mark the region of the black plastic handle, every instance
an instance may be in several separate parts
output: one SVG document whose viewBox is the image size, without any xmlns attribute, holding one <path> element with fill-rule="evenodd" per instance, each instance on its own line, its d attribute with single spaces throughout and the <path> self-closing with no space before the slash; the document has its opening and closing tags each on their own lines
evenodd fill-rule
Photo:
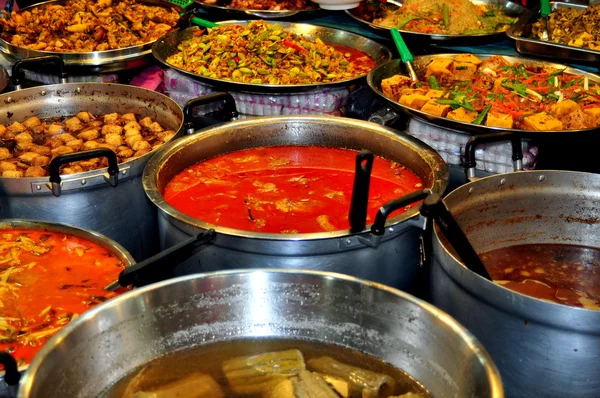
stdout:
<svg viewBox="0 0 600 398">
<path fill-rule="evenodd" d="M 37 70 L 41 67 L 44 67 L 44 73 L 46 73 L 46 67 L 50 66 L 48 72 L 53 73 L 59 77 L 62 83 L 66 83 L 67 75 L 65 71 L 65 66 L 63 60 L 57 55 L 51 55 L 47 56 L 43 56 L 21 59 L 16 61 L 12 68 L 12 79 L 14 86 L 20 88 L 24 75 L 23 69 L 32 70 Z"/>
<path fill-rule="evenodd" d="M 171 247 L 158 254 L 125 269 L 121 272 L 118 279 L 119 285 L 124 286 L 134 285 L 139 286 L 143 280 L 149 281 L 157 271 L 163 271 L 166 269 L 171 269 L 180 262 L 191 255 L 194 249 L 213 240 L 216 236 L 215 229 L 209 229 L 185 241 Z"/>
<path fill-rule="evenodd" d="M 521 138 L 519 135 L 511 132 L 502 132 L 498 133 L 494 133 L 474 136 L 470 138 L 466 145 L 465 150 L 464 167 L 468 169 L 476 167 L 475 154 L 475 150 L 477 146 L 486 143 L 490 143 L 506 141 L 510 141 L 512 146 L 512 160 L 515 162 L 522 161 L 523 157 Z"/>
<path fill-rule="evenodd" d="M 14 7 L 15 0 L 7 0 L 4 7 L 2 11 L 6 11 L 9 17 L 10 17 L 11 14 Z M 3 17 L 1 11 L 0 14 L 0 18 L 2 18 Z"/>
<path fill-rule="evenodd" d="M 0 352 L 0 364 L 4 365 L 5 372 L 4 379 L 5 383 L 10 386 L 14 386 L 18 384 L 20 380 L 21 376 L 20 372 L 18 370 L 17 362 L 9 353 L 5 352 Z"/>
<path fill-rule="evenodd" d="M 118 184 L 118 172 L 119 174 L 118 160 L 115 152 L 108 148 L 99 148 L 95 149 L 73 153 L 64 154 L 56 156 L 50 163 L 48 168 L 49 174 L 49 180 L 52 185 L 52 190 L 55 196 L 60 196 L 61 189 L 60 188 L 61 179 L 60 174 L 60 168 L 65 164 L 78 161 L 96 158 L 105 157 L 108 159 L 108 167 L 107 171 L 109 175 L 108 181 L 111 186 L 116 187 Z"/>
<path fill-rule="evenodd" d="M 355 165 L 355 175 L 349 213 L 350 228 L 352 233 L 357 233 L 362 231 L 366 225 L 370 184 L 370 180 L 374 159 L 374 155 L 366 150 L 357 153 Z"/>
<path fill-rule="evenodd" d="M 371 233 L 376 236 L 380 236 L 384 234 L 385 230 L 385 224 L 390 214 L 395 211 L 421 200 L 425 199 L 432 192 L 429 188 L 420 190 L 392 200 L 384 204 L 378 211 L 376 215 L 375 221 L 371 228 Z"/>
<path fill-rule="evenodd" d="M 195 130 L 230 121 L 239 116 L 234 99 L 228 92 L 219 92 L 190 100 L 185 105 L 183 109 L 184 114 L 185 130 L 189 135 Z M 211 104 L 224 101 L 225 105 L 224 109 L 218 112 L 211 112 L 203 116 L 194 116 L 193 110 L 197 107 Z"/>
<path fill-rule="evenodd" d="M 472 246 L 464 232 L 455 219 L 439 195 L 433 193 L 424 199 L 420 210 L 422 215 L 435 220 L 445 236 L 460 258 L 467 268 L 473 272 L 491 281 L 492 279 L 480 258 Z"/>
</svg>

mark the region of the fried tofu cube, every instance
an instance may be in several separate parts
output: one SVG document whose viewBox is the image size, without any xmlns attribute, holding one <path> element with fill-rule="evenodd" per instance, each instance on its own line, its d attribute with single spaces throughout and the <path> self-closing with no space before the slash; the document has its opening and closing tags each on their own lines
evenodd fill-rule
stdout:
<svg viewBox="0 0 600 398">
<path fill-rule="evenodd" d="M 76 151 L 80 151 L 83 146 L 83 141 L 79 139 L 75 139 L 75 140 L 70 141 L 65 145 L 75 150 Z"/>
<path fill-rule="evenodd" d="M 17 169 L 17 167 L 15 163 L 6 161 L 0 161 L 0 172 L 9 171 L 16 171 Z"/>
<path fill-rule="evenodd" d="M 509 128 L 513 128 L 514 121 L 511 115 L 495 112 L 489 112 L 487 115 L 487 119 L 485 123 L 486 126 L 495 127 Z"/>
<path fill-rule="evenodd" d="M 474 55 L 465 53 L 466 54 L 461 54 L 457 55 L 454 59 L 455 62 L 464 63 L 469 63 L 475 65 L 480 65 L 483 61 Z"/>
<path fill-rule="evenodd" d="M 88 141 L 83 144 L 83 149 L 86 150 L 95 149 L 99 147 L 99 143 L 95 141 Z"/>
<path fill-rule="evenodd" d="M 454 76 L 454 80 L 459 80 L 464 81 L 472 79 L 477 69 L 477 66 L 471 63 L 461 62 L 454 62 L 452 69 L 452 72 Z"/>
<path fill-rule="evenodd" d="M 8 130 L 5 125 L 0 124 L 0 137 L 1 139 Z"/>
<path fill-rule="evenodd" d="M 11 132 L 16 134 L 21 133 L 26 130 L 25 126 L 22 124 L 18 122 L 15 122 L 8 126 L 8 130 Z"/>
<path fill-rule="evenodd" d="M 130 130 L 133 129 L 140 131 L 141 130 L 141 126 L 136 121 L 132 121 L 127 123 L 122 127 L 126 130 Z M 151 122 L 150 124 L 152 124 Z"/>
<path fill-rule="evenodd" d="M 29 151 L 34 152 L 40 155 L 50 155 L 51 151 L 49 147 L 37 145 L 34 146 L 29 149 L 31 150 Z"/>
<path fill-rule="evenodd" d="M 41 177 L 45 176 L 46 172 L 45 171 L 42 167 L 38 166 L 32 166 L 28 168 L 27 168 L 24 174 L 25 177 Z"/>
<path fill-rule="evenodd" d="M 84 172 L 84 169 L 80 166 L 76 164 L 74 165 L 69 167 L 65 167 L 62 169 L 62 173 L 65 174 L 75 174 L 79 173 Z"/>
<path fill-rule="evenodd" d="M 136 134 L 138 135 L 133 135 L 128 137 L 127 136 L 125 140 L 128 146 L 132 147 L 136 142 L 143 141 L 143 138 L 141 134 Z"/>
<path fill-rule="evenodd" d="M 94 115 L 89 112 L 82 111 L 77 114 L 76 117 L 83 122 L 87 122 L 86 123 L 93 119 L 94 119 Z"/>
<path fill-rule="evenodd" d="M 24 121 L 23 124 L 26 128 L 32 128 L 41 125 L 41 122 L 39 118 L 34 116 L 33 116 Z"/>
<path fill-rule="evenodd" d="M 139 125 L 143 127 L 147 127 L 151 125 L 153 122 L 153 120 L 149 117 L 145 117 L 139 121 Z"/>
<path fill-rule="evenodd" d="M 120 119 L 126 123 L 132 122 L 136 122 L 136 118 L 134 114 L 132 113 L 126 113 L 128 114 L 123 114 Z"/>
<path fill-rule="evenodd" d="M 443 95 L 444 91 L 431 89 L 430 91 L 429 89 L 425 95 L 427 98 L 433 99 L 437 99 L 441 97 Z"/>
<path fill-rule="evenodd" d="M 27 132 L 23 132 L 18 134 L 14 137 L 14 140 L 18 143 L 23 143 L 27 142 L 28 143 L 32 143 L 33 141 L 33 137 Z"/>
<path fill-rule="evenodd" d="M 64 123 L 67 130 L 72 132 L 77 131 L 82 129 L 83 127 L 81 120 L 76 117 L 72 117 L 74 118 L 66 119 Z"/>
<path fill-rule="evenodd" d="M 440 58 L 435 59 L 427 65 L 425 78 L 428 79 L 431 75 L 435 76 L 439 80 L 444 80 L 452 78 L 452 74 L 451 69 L 454 62 L 451 58 Z"/>
<path fill-rule="evenodd" d="M 117 155 L 118 157 L 123 158 L 128 158 L 132 156 L 133 156 L 134 152 L 133 150 L 127 147 L 120 149 L 118 147 Z"/>
<path fill-rule="evenodd" d="M 131 146 L 134 151 L 138 151 L 147 149 L 150 150 L 151 150 L 151 146 L 148 142 L 141 140 L 143 141 L 138 141 L 136 142 Z"/>
<path fill-rule="evenodd" d="M 64 133 L 60 135 L 59 134 L 58 139 L 65 143 L 65 144 L 71 141 L 76 140 L 76 138 L 72 135 L 68 133 Z"/>
<path fill-rule="evenodd" d="M 47 127 L 46 133 L 50 135 L 54 135 L 63 133 L 64 131 L 64 129 L 62 125 L 57 123 L 53 123 Z"/>
<path fill-rule="evenodd" d="M 412 81 L 409 77 L 401 75 L 395 75 L 387 79 L 383 79 L 381 83 L 381 88 L 385 96 L 392 99 L 397 99 L 399 96 L 403 88 L 408 88 L 412 82 Z M 139 123 L 142 124 L 142 122 L 144 119 Z"/>
<path fill-rule="evenodd" d="M 62 154 L 71 153 L 75 152 L 74 149 L 64 145 L 63 145 L 51 150 L 52 156 L 55 157 Z"/>
<path fill-rule="evenodd" d="M 113 113 L 109 114 L 105 114 L 103 119 L 105 124 L 114 124 L 118 122 L 119 117 L 118 113 Z"/>
<path fill-rule="evenodd" d="M 20 142 L 19 142 L 16 147 L 19 151 L 30 151 L 34 148 L 38 146 L 32 142 L 24 141 Z"/>
<path fill-rule="evenodd" d="M 565 100 L 551 106 L 551 112 L 554 117 L 558 119 L 561 119 L 566 116 L 573 112 L 581 108 L 575 101 L 569 100 Z"/>
<path fill-rule="evenodd" d="M 13 157 L 8 149 L 8 148 L 0 147 L 0 160 L 2 160 L 7 159 Z"/>
<path fill-rule="evenodd" d="M 120 135 L 122 133 L 123 129 L 121 126 L 115 125 L 104 125 L 102 128 L 102 133 L 103 135 L 112 134 L 116 134 Z"/>
<path fill-rule="evenodd" d="M 110 145 L 116 146 L 117 147 L 122 145 L 123 143 L 123 137 L 119 134 L 106 134 L 105 137 L 105 142 Z"/>
<path fill-rule="evenodd" d="M 595 121 L 596 125 L 600 125 L 600 107 L 594 107 L 592 108 L 584 109 L 583 112 L 590 116 L 594 121 Z"/>
<path fill-rule="evenodd" d="M 160 124 L 156 122 L 155 122 L 148 126 L 148 130 L 154 133 L 158 133 L 163 131 L 164 130 Z"/>
<path fill-rule="evenodd" d="M 35 157 L 32 161 L 32 166 L 46 166 L 50 163 L 50 159 L 51 160 L 49 156 L 45 156 L 41 155 L 37 157 Z"/>
<path fill-rule="evenodd" d="M 100 135 L 99 131 L 97 129 L 93 128 L 91 129 L 87 129 L 78 134 L 76 138 L 86 141 L 97 139 Z"/>
<path fill-rule="evenodd" d="M 429 98 L 423 95 L 415 94 L 411 94 L 413 95 L 404 95 L 399 99 L 399 103 L 403 105 L 407 106 L 411 108 L 420 109 L 429 101 Z"/>
<path fill-rule="evenodd" d="M 551 116 L 544 112 L 540 113 L 529 116 L 523 118 L 523 125 L 524 129 L 528 130 L 545 131 L 550 131 L 563 130 L 564 128 L 563 123 L 559 120 Z"/>
<path fill-rule="evenodd" d="M 477 117 L 479 113 L 472 111 L 470 111 L 462 107 L 452 111 L 447 114 L 447 118 L 450 119 L 462 122 L 470 123 L 474 121 Z"/>
<path fill-rule="evenodd" d="M 446 117 L 450 110 L 451 110 L 451 105 L 447 105 L 439 104 L 433 99 L 429 101 L 421 108 L 421 111 L 434 115 L 440 116 L 442 117 Z"/>
<path fill-rule="evenodd" d="M 172 130 L 167 130 L 160 133 L 159 132 L 157 136 L 162 142 L 166 142 L 168 141 L 176 135 L 176 132 Z"/>
<path fill-rule="evenodd" d="M 18 159 L 19 161 L 29 165 L 32 164 L 33 159 L 39 156 L 41 156 L 40 155 L 34 152 L 26 152 L 18 157 Z"/>
<path fill-rule="evenodd" d="M 23 177 L 23 171 L 17 170 L 13 170 L 15 171 L 6 171 L 2 172 L 2 177 L 13 178 L 18 178 Z"/>
</svg>

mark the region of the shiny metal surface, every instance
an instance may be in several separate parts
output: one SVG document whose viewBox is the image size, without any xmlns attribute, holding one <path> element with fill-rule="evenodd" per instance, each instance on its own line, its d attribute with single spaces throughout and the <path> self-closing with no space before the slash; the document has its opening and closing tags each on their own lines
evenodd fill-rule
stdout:
<svg viewBox="0 0 600 398">
<path fill-rule="evenodd" d="M 214 243 L 202 246 L 190 259 L 176 268 L 177 275 L 226 269 L 262 267 L 324 270 L 343 273 L 384 283 L 396 287 L 406 288 L 412 283 L 419 268 L 419 238 L 423 230 L 415 208 L 388 220 L 386 233 L 376 249 L 362 242 L 373 237 L 368 229 L 359 234 L 350 235 L 349 230 L 303 234 L 266 234 L 221 227 L 188 216 L 169 205 L 162 196 L 165 186 L 176 174 L 195 163 L 221 154 L 252 147 L 283 145 L 316 145 L 346 148 L 358 150 L 367 149 L 374 153 L 407 166 L 423 180 L 425 186 L 438 193 L 443 193 L 448 181 L 448 168 L 438 154 L 423 143 L 407 135 L 368 122 L 336 117 L 312 116 L 254 118 L 234 122 L 204 130 L 176 141 L 162 148 L 149 162 L 144 172 L 144 188 L 149 198 L 159 209 L 159 228 L 162 248 L 168 247 L 212 227 L 218 232 Z"/>
<path fill-rule="evenodd" d="M 7 87 L 9 80 L 9 79 L 8 75 L 4 67 L 0 66 L 0 93 Z"/>
<path fill-rule="evenodd" d="M 366 74 L 354 78 L 336 82 L 311 84 L 291 85 L 256 84 L 228 81 L 206 77 L 181 69 L 166 62 L 167 58 L 179 52 L 177 48 L 179 43 L 192 37 L 193 29 L 189 28 L 185 30 L 172 32 L 157 40 L 151 49 L 155 58 L 164 65 L 198 80 L 203 83 L 220 89 L 237 92 L 264 93 L 274 93 L 287 94 L 318 90 L 327 88 L 348 87 L 356 84 L 364 78 Z M 368 38 L 356 34 L 341 30 L 313 25 L 287 22 L 276 22 L 285 29 L 290 30 L 312 40 L 319 38 L 328 44 L 338 44 L 362 51 L 372 58 L 376 66 L 381 65 L 391 59 L 391 53 L 388 48 Z M 220 21 L 218 25 L 246 25 L 252 21 Z"/>
<path fill-rule="evenodd" d="M 542 135 L 549 136 L 598 134 L 599 128 L 594 128 L 574 130 L 548 131 L 538 131 L 492 127 L 457 121 L 423 112 L 406 106 L 386 97 L 381 90 L 381 81 L 397 74 L 408 75 L 401 60 L 392 60 L 372 70 L 367 77 L 367 82 L 370 88 L 379 96 L 395 108 L 426 123 L 437 126 L 445 127 L 474 135 L 505 131 L 517 133 L 523 137 L 538 137 Z M 600 83 L 600 76 L 583 70 L 551 62 L 521 57 L 502 56 L 510 62 L 522 62 L 532 65 L 562 69 L 567 73 L 587 76 L 590 81 Z M 458 54 L 435 54 L 437 55 L 416 56 L 413 64 L 417 74 L 423 76 L 423 71 L 432 60 L 440 57 L 453 58 Z M 495 55 L 490 54 L 476 54 L 479 59 L 486 59 Z"/>
<path fill-rule="evenodd" d="M 463 46 L 482 44 L 491 42 L 501 40 L 505 37 L 505 32 L 499 32 L 488 34 L 460 35 L 454 34 L 443 34 L 421 33 L 404 30 L 399 30 L 403 38 L 421 45 L 426 44 L 452 45 Z M 367 28 L 379 34 L 388 34 L 391 28 L 376 24 L 364 17 L 364 8 L 377 10 L 375 12 L 383 12 L 386 10 L 394 11 L 402 7 L 402 0 L 396 0 L 387 2 L 371 1 L 361 2 L 360 6 L 349 10 L 345 10 L 345 13 Z M 504 10 L 505 14 L 511 17 L 516 17 L 524 13 L 526 9 L 517 3 L 506 0 L 473 0 L 473 4 L 481 4 L 499 6 Z"/>
<path fill-rule="evenodd" d="M 49 55 L 57 55 L 61 57 L 65 64 L 69 73 L 75 75 L 85 73 L 107 73 L 138 68 L 147 64 L 152 61 L 151 51 L 154 41 L 141 45 L 112 50 L 88 52 L 66 52 L 40 51 L 14 45 L 0 38 L 0 51 L 12 60 Z M 138 0 L 139 2 L 150 5 L 156 5 L 170 8 L 174 8 L 181 12 L 183 11 L 180 7 L 165 0 Z M 57 4 L 65 4 L 67 0 L 53 0 L 33 5 L 22 9 L 20 11 Z"/>
<path fill-rule="evenodd" d="M 405 293 L 381 285 L 331 273 L 303 271 L 268 270 L 250 270 L 197 275 L 166 281 L 127 293 L 87 312 L 66 327 L 47 343 L 34 360 L 21 384 L 19 397 L 89 397 L 98 395 L 134 369 L 164 354 L 211 342 L 245 338 L 275 338 L 308 339 L 347 346 L 381 358 L 411 374 L 437 397 L 457 397 L 500 398 L 504 397 L 501 380 L 490 357 L 471 334 L 446 314 L 434 307 Z"/>
<path fill-rule="evenodd" d="M 306 18 L 313 17 L 320 12 L 319 8 L 303 10 L 256 10 L 232 8 L 225 6 L 232 2 L 227 0 L 218 2 L 222 5 L 215 5 L 207 4 L 199 0 L 195 0 L 196 4 L 208 12 L 220 13 L 229 15 L 236 18 L 242 18 L 253 17 L 268 20 L 288 18 L 293 17 Z"/>
<path fill-rule="evenodd" d="M 436 231 L 433 241 L 433 261 L 431 281 L 432 303 L 451 315 L 478 337 L 498 365 L 508 397 L 599 397 L 600 391 L 600 312 L 551 303 L 517 293 L 490 282 L 468 271 L 448 250 Z M 600 177 L 596 174 L 556 171 L 529 171 L 503 174 L 481 179 L 456 189 L 445 198 L 446 203 L 465 231 L 476 250 L 481 251 L 518 244 L 541 243 L 580 245 L 600 248 Z"/>
<path fill-rule="evenodd" d="M 507 36 L 515 41 L 517 51 L 522 54 L 551 59 L 552 60 L 561 60 L 572 63 L 580 62 L 589 63 L 596 63 L 600 62 L 600 51 L 550 42 L 543 41 L 538 39 L 523 37 L 526 26 L 533 23 L 539 19 L 539 6 L 522 15 L 518 22 L 507 31 Z M 562 8 L 573 8 L 579 10 L 583 10 L 587 8 L 588 4 L 576 4 L 564 2 L 550 2 L 552 11 Z"/>
<path fill-rule="evenodd" d="M 157 251 L 158 242 L 156 210 L 148 200 L 143 190 L 141 176 L 146 163 L 154 151 L 143 156 L 119 165 L 119 183 L 116 188 L 103 181 L 107 168 L 63 176 L 61 196 L 56 197 L 52 194 L 47 177 L 31 178 L 12 178 L 0 177 L 0 214 L 2 218 L 40 219 L 66 223 L 98 232 L 115 240 L 127 248 L 138 261 Z M 9 124 L 15 120 L 22 121 L 31 116 L 42 118 L 73 115 L 81 111 L 88 111 L 94 114 L 104 114 L 114 112 L 124 113 L 132 112 L 138 115 L 151 117 L 167 129 L 179 131 L 183 122 L 183 111 L 173 100 L 161 94 L 137 87 L 114 84 L 84 83 L 68 83 L 31 88 L 0 95 L 1 104 L 0 123 Z"/>
</svg>

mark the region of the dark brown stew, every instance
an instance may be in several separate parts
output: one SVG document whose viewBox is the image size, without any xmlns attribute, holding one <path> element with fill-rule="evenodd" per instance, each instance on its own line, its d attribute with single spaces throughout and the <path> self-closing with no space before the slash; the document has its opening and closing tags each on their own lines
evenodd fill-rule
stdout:
<svg viewBox="0 0 600 398">
<path fill-rule="evenodd" d="M 495 283 L 520 293 L 537 298 L 566 305 L 596 310 L 600 310 L 600 249 L 589 247 L 559 244 L 525 244 L 500 248 L 480 253 L 481 258 Z"/>
</svg>

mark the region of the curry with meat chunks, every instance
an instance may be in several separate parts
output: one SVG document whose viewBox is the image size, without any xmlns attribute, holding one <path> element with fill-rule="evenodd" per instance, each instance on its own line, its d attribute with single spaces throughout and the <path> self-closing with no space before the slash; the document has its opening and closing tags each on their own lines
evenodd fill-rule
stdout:
<svg viewBox="0 0 600 398">
<path fill-rule="evenodd" d="M 546 131 L 574 130 L 594 128 L 600 125 L 600 85 L 589 80 L 587 76 L 566 73 L 561 69 L 548 68 L 518 62 L 512 63 L 500 56 L 494 56 L 483 60 L 471 54 L 461 54 L 452 58 L 439 57 L 430 62 L 419 74 L 419 81 L 415 82 L 405 75 L 395 75 L 381 82 L 381 89 L 385 96 L 404 106 L 432 115 L 472 124 L 511 129 Z"/>
<path fill-rule="evenodd" d="M 5 177 L 42 177 L 48 175 L 48 166 L 53 158 L 59 155 L 99 148 L 109 148 L 115 152 L 119 162 L 125 162 L 145 154 L 169 141 L 177 132 L 170 130 L 166 130 L 158 123 L 149 117 L 138 118 L 132 113 L 122 114 L 114 113 L 102 115 L 94 115 L 89 112 L 81 112 L 72 117 L 43 119 L 34 116 L 22 122 L 14 122 L 7 126 L 0 124 L 0 176 Z M 107 158 L 95 158 L 70 163 L 61 169 L 61 174 L 72 174 L 107 167 Z"/>
<path fill-rule="evenodd" d="M 121 397 L 126 398 L 165 398 L 169 397 L 190 398 L 300 398 L 304 397 L 333 398 L 427 398 L 432 397 L 423 386 L 403 371 L 379 359 L 345 347 L 317 342 L 300 340 L 247 339 L 218 342 L 168 354 L 149 363 L 136 370 L 118 382 L 101 396 L 105 398 Z"/>
<path fill-rule="evenodd" d="M 548 35 L 552 42 L 599 51 L 600 51 L 600 12 L 600 5 L 590 5 L 583 10 L 567 7 L 562 7 L 554 10 L 548 17 Z M 546 26 L 545 18 L 541 18 L 531 26 L 531 37 L 541 39 Z"/>
<path fill-rule="evenodd" d="M 111 50 L 140 45 L 152 42 L 174 29 L 179 19 L 179 15 L 175 8 L 146 5 L 134 0 L 67 0 L 66 3 L 52 2 L 8 15 L 0 15 L 0 38 L 14 45 L 34 50 L 58 52 L 90 52 Z"/>
<path fill-rule="evenodd" d="M 177 45 L 179 52 L 167 58 L 166 62 L 171 65 L 205 77 L 229 81 L 258 84 L 291 85 L 341 81 L 367 74 L 375 65 L 373 60 L 365 53 L 348 47 L 327 44 L 318 38 L 312 41 L 300 34 L 284 29 L 279 24 L 268 24 L 263 21 L 252 21 L 247 26 L 239 25 L 221 26 L 209 29 L 207 33 L 196 27 L 193 36 Z"/>
<path fill-rule="evenodd" d="M 219 156 L 196 164 L 182 171 L 167 184 L 163 194 L 169 204 L 184 213 L 200 220 L 220 226 L 256 232 L 293 234 L 298 233 L 327 232 L 349 228 L 348 215 L 352 193 L 356 152 L 343 149 L 313 146 L 279 146 L 247 149 Z M 422 188 L 423 184 L 419 177 L 402 165 L 379 157 L 375 157 L 371 179 L 367 222 L 372 222 L 379 208 L 387 201 Z"/>
<path fill-rule="evenodd" d="M 86 310 L 118 294 L 104 291 L 103 287 L 116 279 L 124 266 L 121 260 L 109 251 L 94 243 L 78 237 L 62 233 L 30 229 L 6 229 L 0 227 L 0 349 L 11 353 L 21 365 L 28 364 L 48 339 Z"/>
</svg>

